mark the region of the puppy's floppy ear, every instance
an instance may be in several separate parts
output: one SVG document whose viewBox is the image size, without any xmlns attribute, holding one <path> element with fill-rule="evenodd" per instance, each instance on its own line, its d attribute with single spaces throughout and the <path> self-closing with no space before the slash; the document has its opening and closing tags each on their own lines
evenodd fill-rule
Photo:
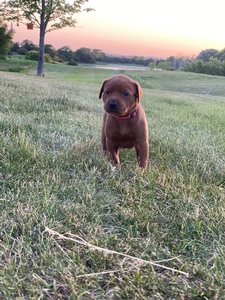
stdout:
<svg viewBox="0 0 225 300">
<path fill-rule="evenodd" d="M 107 81 L 107 79 L 103 81 L 99 94 L 99 99 L 101 99 L 104 88 L 104 86 Z"/>
<path fill-rule="evenodd" d="M 143 94 L 143 91 L 141 87 L 138 82 L 134 81 L 135 86 L 137 91 L 136 98 L 138 102 L 139 102 Z"/>
</svg>

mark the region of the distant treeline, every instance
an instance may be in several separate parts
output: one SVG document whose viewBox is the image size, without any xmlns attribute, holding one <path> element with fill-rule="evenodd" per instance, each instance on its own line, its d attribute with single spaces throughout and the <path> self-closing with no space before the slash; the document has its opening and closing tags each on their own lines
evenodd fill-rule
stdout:
<svg viewBox="0 0 225 300">
<path fill-rule="evenodd" d="M 209 49 L 201 51 L 199 55 L 194 59 L 188 62 L 183 69 L 183 71 L 198 73 L 214 75 L 221 76 L 225 76 L 225 47 L 224 49 L 220 51 L 213 49 Z"/>
<path fill-rule="evenodd" d="M 57 50 L 50 44 L 45 44 L 45 62 L 56 62 L 67 63 L 71 65 L 76 65 L 80 63 L 94 64 L 98 62 L 111 63 L 132 64 L 136 64 L 144 66 L 149 66 L 149 63 L 154 61 L 154 58 L 149 58 L 137 56 L 132 57 L 120 56 L 105 54 L 102 50 L 96 49 L 91 49 L 83 47 L 75 51 L 72 51 L 69 46 L 65 46 Z M 26 59 L 37 60 L 38 56 L 38 46 L 34 45 L 31 41 L 25 40 L 21 43 L 17 43 L 19 42 L 14 43 L 10 49 L 9 55 L 13 53 L 17 53 L 21 55 L 25 55 Z"/>
<path fill-rule="evenodd" d="M 150 57 L 136 56 L 123 56 L 106 54 L 102 50 L 96 49 L 91 49 L 83 47 L 73 52 L 67 45 L 57 50 L 50 44 L 45 44 L 45 62 L 54 62 L 65 63 L 76 66 L 80 63 L 85 63 L 90 64 L 99 63 L 134 64 L 148 67 L 152 69 L 168 70 L 173 71 L 175 70 L 215 75 L 221 76 L 225 76 L 225 48 L 220 51 L 213 49 L 202 50 L 196 58 L 185 56 L 171 56 L 166 59 L 158 59 Z M 24 40 L 21 44 L 17 42 L 12 45 L 10 49 L 9 55 L 13 53 L 17 53 L 21 55 L 25 55 L 26 58 L 32 60 L 38 60 L 38 47 L 28 40 Z"/>
</svg>

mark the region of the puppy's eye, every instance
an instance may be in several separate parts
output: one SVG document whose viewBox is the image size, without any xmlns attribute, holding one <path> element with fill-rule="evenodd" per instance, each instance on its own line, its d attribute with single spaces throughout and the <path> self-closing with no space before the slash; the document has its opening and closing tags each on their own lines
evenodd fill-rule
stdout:
<svg viewBox="0 0 225 300">
<path fill-rule="evenodd" d="M 105 94 L 107 94 L 107 95 L 111 93 L 108 91 L 106 91 Z"/>
<path fill-rule="evenodd" d="M 126 97 L 130 95 L 126 92 L 125 92 L 122 94 Z"/>
</svg>

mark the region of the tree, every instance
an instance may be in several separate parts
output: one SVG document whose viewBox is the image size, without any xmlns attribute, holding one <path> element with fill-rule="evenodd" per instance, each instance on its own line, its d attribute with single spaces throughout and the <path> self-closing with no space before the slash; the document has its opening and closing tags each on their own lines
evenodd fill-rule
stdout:
<svg viewBox="0 0 225 300">
<path fill-rule="evenodd" d="M 83 11 L 92 11 L 92 8 L 88 8 L 82 9 L 83 5 L 90 0 L 74 0 L 73 4 L 66 3 L 66 0 L 14 0 L 6 1 L 8 0 L 3 0 L 0 6 L 0 17 L 7 21 L 14 20 L 23 23 L 25 18 L 29 23 L 32 23 L 35 27 L 39 28 L 39 49 L 38 64 L 37 75 L 43 76 L 44 66 L 44 47 L 45 33 L 55 30 L 61 29 L 65 27 L 76 27 L 76 21 L 74 18 L 74 13 L 79 13 Z M 50 28 L 47 27 L 50 23 Z"/>
<path fill-rule="evenodd" d="M 219 51 L 217 56 L 221 61 L 225 61 L 225 48 L 223 49 L 220 51 Z"/>
<path fill-rule="evenodd" d="M 223 75 L 223 68 L 221 62 L 218 58 L 210 57 L 208 62 L 205 65 L 206 74 L 215 75 L 219 75 L 219 76 Z"/>
<path fill-rule="evenodd" d="M 196 59 L 192 61 L 187 63 L 186 65 L 183 69 L 183 71 L 190 72 L 192 72 L 206 74 L 221 76 L 225 76 L 225 61 L 221 61 L 217 58 L 213 57 L 210 57 L 208 62 L 204 63 L 203 60 L 196 60 Z"/>
<path fill-rule="evenodd" d="M 193 60 L 187 63 L 185 67 L 184 66 L 183 71 L 189 72 L 200 73 L 204 74 L 205 72 L 205 65 L 202 59 L 198 59 L 200 60 Z"/>
<path fill-rule="evenodd" d="M 56 56 L 57 58 L 57 52 L 51 44 L 46 44 L 45 47 L 45 52 L 44 50 L 45 54 L 48 54 L 53 60 Z"/>
<path fill-rule="evenodd" d="M 5 57 L 9 51 L 12 43 L 12 32 L 8 31 L 7 30 L 7 25 L 5 24 L 0 20 L 0 59 L 3 58 L 5 59 Z"/>
<path fill-rule="evenodd" d="M 222 62 L 222 75 L 225 76 L 225 60 L 223 61 Z"/>
<path fill-rule="evenodd" d="M 18 54 L 22 55 L 26 55 L 26 53 L 29 52 L 25 49 L 27 48 L 21 47 L 18 52 Z"/>
<path fill-rule="evenodd" d="M 10 49 L 11 52 L 15 52 L 18 53 L 20 48 L 20 46 L 19 42 L 15 42 L 17 43 L 13 43 Z"/>
<path fill-rule="evenodd" d="M 183 56 L 179 54 L 176 56 L 169 56 L 171 57 L 167 58 L 167 62 L 169 62 L 172 68 L 177 70 L 180 71 L 190 60 L 191 62 L 191 58 L 187 56 Z"/>
<path fill-rule="evenodd" d="M 80 62 L 89 63 L 93 63 L 95 62 L 91 53 L 91 49 L 83 47 L 79 49 L 75 52 L 77 58 L 78 58 Z"/>
<path fill-rule="evenodd" d="M 72 51 L 69 46 L 65 46 L 61 47 L 61 48 L 57 50 L 59 57 L 65 61 L 71 61 L 69 60 L 73 59 L 74 53 L 73 55 L 73 51 Z"/>
<path fill-rule="evenodd" d="M 218 53 L 218 50 L 214 49 L 205 49 L 207 50 L 202 50 L 196 58 L 197 60 L 202 59 L 204 63 L 208 62 L 211 56 L 212 57 L 217 57 Z"/>
<path fill-rule="evenodd" d="M 197 73 L 200 73 L 204 74 L 205 72 L 205 65 L 203 61 L 204 60 L 199 59 L 201 60 L 195 60 L 193 61 L 195 69 L 196 74 Z"/>
<path fill-rule="evenodd" d="M 104 61 L 106 56 L 106 55 L 102 50 L 98 49 L 94 49 L 91 51 L 91 55 L 94 61 Z"/>
<path fill-rule="evenodd" d="M 174 70 L 171 66 L 169 62 L 160 62 L 157 67 L 160 69 L 170 71 Z"/>
<path fill-rule="evenodd" d="M 150 61 L 149 66 L 150 70 L 154 70 L 156 67 L 156 60 L 155 60 L 151 62 Z"/>
<path fill-rule="evenodd" d="M 21 48 L 23 48 L 27 50 L 25 51 L 30 51 L 35 50 L 33 51 L 38 51 L 38 47 L 37 46 L 33 44 L 33 42 L 26 39 L 27 40 L 23 40 L 21 44 Z"/>
</svg>

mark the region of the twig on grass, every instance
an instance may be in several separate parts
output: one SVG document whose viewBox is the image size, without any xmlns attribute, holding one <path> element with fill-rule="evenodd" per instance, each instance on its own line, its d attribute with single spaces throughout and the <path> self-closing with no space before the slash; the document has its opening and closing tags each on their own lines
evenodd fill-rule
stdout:
<svg viewBox="0 0 225 300">
<path fill-rule="evenodd" d="M 80 237 L 76 235 L 74 235 L 70 233 L 61 234 L 47 227 L 46 227 L 44 232 L 46 232 L 50 234 L 50 235 L 54 235 L 60 238 L 61 239 L 68 240 L 72 241 L 81 245 L 87 246 L 91 250 L 96 250 L 103 253 L 108 254 L 113 254 L 125 257 L 133 260 L 137 262 L 141 265 L 145 265 L 147 264 L 168 270 L 178 273 L 188 276 L 189 274 L 185 272 L 159 264 L 155 262 L 145 260 L 132 256 L 122 253 L 116 251 L 103 248 L 90 244 Z M 73 237 L 68 237 L 64 235 L 68 235 Z M 169 260 L 164 260 L 167 261 Z"/>
<path fill-rule="evenodd" d="M 108 271 L 104 271 L 95 273 L 91 273 L 79 275 L 76 276 L 76 278 L 90 277 L 95 276 L 101 275 L 112 274 L 120 272 L 122 270 L 110 270 Z M 126 268 L 128 269 L 124 269 L 123 272 L 127 272 L 133 269 L 131 268 Z"/>
</svg>

